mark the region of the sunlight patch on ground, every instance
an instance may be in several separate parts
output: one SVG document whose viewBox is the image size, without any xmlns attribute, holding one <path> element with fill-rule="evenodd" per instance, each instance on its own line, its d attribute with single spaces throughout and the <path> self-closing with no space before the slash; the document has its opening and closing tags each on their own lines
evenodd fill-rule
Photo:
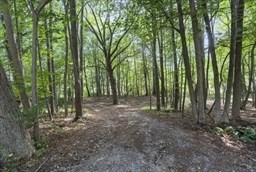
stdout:
<svg viewBox="0 0 256 172">
<path fill-rule="evenodd" d="M 98 109 L 93 110 L 96 112 L 97 112 L 101 111 Z"/>
<path fill-rule="evenodd" d="M 87 113 L 83 116 L 88 117 L 95 117 L 95 114 L 89 113 Z M 98 109 L 98 111 L 99 111 L 99 110 Z M 97 112 L 97 111 L 96 110 L 96 112 Z"/>
<path fill-rule="evenodd" d="M 72 121 L 74 119 L 70 117 L 67 117 L 66 119 L 65 117 L 63 121 L 68 122 Z"/>
<path fill-rule="evenodd" d="M 223 142 L 223 144 L 224 142 L 226 146 L 233 148 L 237 150 L 240 150 L 245 147 L 241 145 L 238 145 L 236 142 L 232 141 L 230 137 L 226 135 L 223 135 L 223 137 L 221 137 L 221 139 Z"/>
<path fill-rule="evenodd" d="M 131 106 L 127 105 L 121 105 L 123 104 L 119 105 L 116 105 L 117 108 L 129 108 Z"/>
</svg>

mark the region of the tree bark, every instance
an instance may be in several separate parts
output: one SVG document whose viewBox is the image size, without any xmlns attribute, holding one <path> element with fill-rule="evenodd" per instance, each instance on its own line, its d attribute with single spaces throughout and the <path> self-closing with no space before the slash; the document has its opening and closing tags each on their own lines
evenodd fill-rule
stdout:
<svg viewBox="0 0 256 172">
<path fill-rule="evenodd" d="M 145 46 L 143 42 L 142 45 L 142 54 L 143 68 L 144 82 L 145 92 L 145 96 L 148 96 L 149 95 L 148 86 L 148 81 L 147 77 L 148 79 L 147 72 L 148 74 L 147 68 L 147 64 L 145 52 Z"/>
<path fill-rule="evenodd" d="M 34 149 L 31 143 L 31 141 L 30 137 L 28 133 L 22 125 L 18 110 L 18 105 L 15 98 L 5 72 L 1 63 L 0 64 L 0 93 L 1 91 L 0 98 L 0 143 L 1 147 L 0 152 L 0 161 L 6 161 L 10 154 L 14 154 L 14 157 L 20 159 L 27 159 L 31 157 L 35 150 Z"/>
<path fill-rule="evenodd" d="M 71 23 L 71 27 L 70 44 L 72 57 L 73 63 L 73 71 L 75 82 L 75 108 L 76 112 L 75 116 L 74 121 L 76 121 L 82 117 L 82 100 L 81 89 L 81 85 L 80 80 L 81 82 L 80 75 L 78 56 L 78 46 L 77 37 L 78 39 L 77 26 L 76 8 L 76 4 L 75 0 L 69 0 L 70 4 L 70 13 Z"/>
<path fill-rule="evenodd" d="M 204 12 L 203 14 L 206 28 L 208 40 L 209 50 L 211 55 L 213 72 L 214 76 L 214 80 L 215 96 L 215 104 L 214 108 L 213 113 L 215 119 L 215 123 L 217 123 L 217 124 L 225 122 L 225 123 L 229 123 L 229 121 L 228 116 L 222 116 L 227 114 L 222 114 L 221 116 L 221 104 L 220 87 L 219 74 L 217 60 L 215 49 L 215 45 L 214 41 L 213 34 L 211 27 L 210 19 L 207 12 L 208 10 L 206 1 L 204 0 L 202 3 L 202 8 Z"/>
<path fill-rule="evenodd" d="M 240 114 L 241 98 L 241 91 L 242 93 L 241 84 L 241 76 L 242 78 L 241 71 L 242 52 L 242 46 L 243 30 L 243 26 L 244 8 L 244 0 L 239 0 L 238 6 L 237 9 L 237 24 L 236 26 L 237 32 L 235 44 L 235 70 L 233 88 L 233 94 L 232 113 L 232 117 L 236 118 L 240 118 Z"/>
<path fill-rule="evenodd" d="M 235 50 L 236 32 L 236 23 L 237 18 L 236 5 L 237 0 L 231 0 L 231 30 L 230 47 L 230 55 L 229 66 L 228 75 L 226 92 L 224 108 L 223 112 L 223 116 L 229 116 L 231 100 L 232 88 L 233 84 L 234 70 L 235 54 Z"/>
<path fill-rule="evenodd" d="M 174 100 L 173 104 L 174 110 L 178 110 L 178 105 L 180 97 L 179 82 L 179 69 L 178 65 L 176 45 L 175 36 L 175 31 L 173 28 L 171 32 L 172 38 L 172 47 L 174 62 Z"/>
<path fill-rule="evenodd" d="M 159 80 L 157 60 L 156 49 L 156 31 L 154 27 L 153 29 L 153 37 L 152 46 L 153 66 L 154 76 L 155 84 L 154 82 L 156 97 L 156 107 L 159 112 L 161 108 L 160 95 Z M 153 26 L 155 23 L 157 22 L 153 22 Z"/>
<path fill-rule="evenodd" d="M 255 64 L 254 63 L 254 54 L 256 46 L 256 42 L 255 40 L 253 46 L 251 50 L 250 61 L 249 79 L 248 90 L 244 100 L 241 105 L 241 109 L 245 110 L 246 108 L 246 104 L 247 106 L 248 99 L 252 91 L 252 87 L 251 89 L 253 81 L 254 69 Z"/>
<path fill-rule="evenodd" d="M 201 123 L 205 123 L 205 102 L 204 95 L 205 97 L 204 88 L 204 83 L 205 79 L 204 78 L 204 64 L 202 63 L 203 55 L 202 50 L 203 50 L 201 41 L 201 37 L 202 33 L 200 32 L 199 25 L 197 17 L 197 13 L 194 0 L 189 0 L 190 11 L 191 15 L 192 25 L 193 34 L 195 49 L 196 61 L 197 81 L 197 88 L 198 108 L 198 122 Z"/>
<path fill-rule="evenodd" d="M 182 52 L 184 63 L 185 69 L 185 73 L 188 86 L 189 89 L 190 99 L 192 107 L 192 113 L 193 115 L 196 119 L 198 121 L 197 107 L 196 102 L 195 92 L 194 91 L 192 78 L 191 71 L 190 62 L 189 57 L 187 44 L 186 37 L 185 26 L 183 20 L 184 22 L 182 6 L 181 4 L 181 0 L 176 0 L 177 4 L 178 11 L 179 15 L 179 32 L 181 37 L 182 47 Z"/>
<path fill-rule="evenodd" d="M 164 50 L 163 43 L 163 33 L 161 32 L 163 32 L 161 29 L 158 37 L 159 52 L 160 64 L 160 73 L 161 79 L 160 77 L 161 81 L 161 102 L 162 106 L 166 107 L 164 106 L 166 105 L 165 98 L 166 98 L 165 91 L 166 93 L 165 88 L 165 82 L 164 67 L 164 57 L 163 50 L 164 52 L 163 48 Z"/>
</svg>

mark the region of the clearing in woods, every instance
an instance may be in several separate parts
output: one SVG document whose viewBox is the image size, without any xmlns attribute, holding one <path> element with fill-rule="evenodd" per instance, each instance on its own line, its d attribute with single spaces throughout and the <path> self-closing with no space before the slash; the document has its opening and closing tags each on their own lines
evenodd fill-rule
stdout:
<svg viewBox="0 0 256 172">
<path fill-rule="evenodd" d="M 71 122 L 71 118 L 59 118 L 54 120 L 54 125 L 46 121 L 42 121 L 42 130 L 44 137 L 49 140 L 49 147 L 43 157 L 33 159 L 20 167 L 20 170 L 27 171 L 36 171 L 77 172 L 91 171 L 94 172 L 155 172 L 188 171 L 240 171 L 256 171 L 256 156 L 255 145 L 249 145 L 238 142 L 234 142 L 229 138 L 225 136 L 219 136 L 207 131 L 206 127 L 203 128 L 196 125 L 187 117 L 181 119 L 181 114 L 172 112 L 155 115 L 141 110 L 141 108 L 149 105 L 149 97 L 121 98 L 119 105 L 112 105 L 110 99 L 106 98 L 99 99 L 95 98 L 88 99 L 83 103 L 87 109 L 85 113 L 85 118 L 73 123 Z"/>
</svg>

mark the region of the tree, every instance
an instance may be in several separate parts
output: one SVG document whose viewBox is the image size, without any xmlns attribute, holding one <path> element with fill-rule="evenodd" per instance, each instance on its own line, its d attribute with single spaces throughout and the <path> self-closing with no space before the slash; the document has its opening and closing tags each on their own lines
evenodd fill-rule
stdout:
<svg viewBox="0 0 256 172">
<path fill-rule="evenodd" d="M 3 15 L 5 24 L 6 34 L 8 46 L 7 46 L 9 54 L 9 58 L 13 67 L 14 73 L 13 71 L 13 75 L 15 79 L 15 84 L 19 91 L 20 97 L 22 103 L 24 108 L 28 109 L 30 106 L 29 99 L 26 90 L 26 88 L 24 80 L 24 74 L 23 67 L 19 54 L 18 48 L 16 44 L 14 32 L 12 17 L 10 14 L 10 6 L 8 1 L 6 0 L 0 0 L 0 4 L 2 8 L 3 6 Z"/>
<path fill-rule="evenodd" d="M 32 65 L 31 69 L 32 87 L 32 105 L 34 109 L 35 107 L 35 111 L 33 111 L 35 116 L 34 126 L 33 137 L 34 138 L 36 142 L 40 139 L 38 115 L 38 97 L 37 78 L 37 68 L 38 48 L 38 25 L 39 17 L 40 13 L 42 10 L 51 0 L 41 0 L 35 9 L 33 2 L 30 0 L 28 2 L 32 12 L 33 20 L 33 26 L 32 45 Z"/>
<path fill-rule="evenodd" d="M 208 39 L 209 51 L 211 55 L 212 65 L 214 77 L 215 98 L 215 105 L 214 112 L 215 122 L 218 123 L 223 123 L 221 122 L 230 123 L 226 114 L 221 115 L 221 104 L 220 87 L 219 74 L 217 60 L 215 48 L 215 45 L 213 33 L 211 25 L 211 22 L 208 13 L 208 9 L 207 4 L 205 0 L 203 0 L 201 4 L 202 7 L 204 20 L 207 34 Z M 226 116 L 223 116 L 224 115 Z"/>
<path fill-rule="evenodd" d="M 197 88 L 198 108 L 198 122 L 201 123 L 205 123 L 205 118 L 204 93 L 204 81 L 205 83 L 204 74 L 204 64 L 202 63 L 203 61 L 203 49 L 202 45 L 201 40 L 202 33 L 200 32 L 199 25 L 197 17 L 197 13 L 194 0 L 189 0 L 190 11 L 192 23 L 193 36 L 194 40 L 195 50 L 196 61 L 197 81 Z"/>
<path fill-rule="evenodd" d="M 72 57 L 73 63 L 73 71 L 75 82 L 75 107 L 76 113 L 74 121 L 75 121 L 82 117 L 82 102 L 81 85 L 80 72 L 78 56 L 78 36 L 76 10 L 76 4 L 75 0 L 71 0 L 69 1 L 70 9 L 71 26 L 70 35 L 70 44 Z"/>
<path fill-rule="evenodd" d="M 19 113 L 18 103 L 17 103 L 10 84 L 7 77 L 4 69 L 0 61 L 0 93 L 1 91 L 0 98 L 0 146 L 1 144 L 0 151 L 0 161 L 6 161 L 7 157 L 13 154 L 14 157 L 20 159 L 26 159 L 30 158 L 35 151 L 31 143 L 30 137 L 28 133 L 23 126 L 21 120 Z"/>
<path fill-rule="evenodd" d="M 97 13 L 90 5 L 89 7 L 92 13 L 93 18 L 95 23 L 95 25 L 94 26 L 92 22 L 87 16 L 86 20 L 90 30 L 95 36 L 96 37 L 98 42 L 97 46 L 100 48 L 104 55 L 105 61 L 105 62 L 102 61 L 98 59 L 107 71 L 110 82 L 111 89 L 112 93 L 113 104 L 117 104 L 118 102 L 117 94 L 116 81 L 114 74 L 114 69 L 124 61 L 127 57 L 127 56 L 123 57 L 119 62 L 115 64 L 115 62 L 118 56 L 124 52 L 131 44 L 131 42 L 130 42 L 123 46 L 121 46 L 121 44 L 128 32 L 131 28 L 133 24 L 134 23 L 127 23 L 129 22 L 122 23 L 123 21 L 122 15 L 120 11 L 118 14 L 114 14 L 114 16 L 110 16 L 110 10 L 112 9 L 109 9 L 110 5 L 108 1 L 107 3 L 107 9 L 105 14 L 101 14 L 101 10 Z M 104 19 L 102 19 L 103 17 L 104 15 Z"/>
<path fill-rule="evenodd" d="M 241 91 L 242 93 L 241 84 L 241 76 L 242 78 L 241 72 L 242 50 L 243 26 L 244 8 L 244 0 L 239 0 L 238 4 L 237 5 L 237 19 L 236 28 L 237 30 L 235 42 L 235 70 L 233 88 L 233 95 L 232 112 L 232 116 L 235 118 L 240 118 L 241 97 Z"/>
<path fill-rule="evenodd" d="M 182 54 L 184 62 L 185 70 L 185 74 L 188 85 L 190 97 L 192 108 L 192 113 L 198 123 L 198 115 L 197 111 L 196 98 L 193 86 L 193 82 L 192 79 L 190 62 L 189 57 L 187 44 L 185 28 L 184 21 L 183 12 L 182 7 L 181 0 L 176 0 L 177 4 L 179 19 L 179 33 L 181 38 L 182 46 Z"/>
</svg>

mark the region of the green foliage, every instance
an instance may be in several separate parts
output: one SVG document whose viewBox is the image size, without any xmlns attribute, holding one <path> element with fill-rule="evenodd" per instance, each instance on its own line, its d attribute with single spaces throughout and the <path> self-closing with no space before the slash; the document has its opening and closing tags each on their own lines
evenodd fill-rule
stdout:
<svg viewBox="0 0 256 172">
<path fill-rule="evenodd" d="M 35 155 L 37 158 L 40 157 L 44 156 L 46 153 L 46 151 L 49 146 L 49 141 L 45 138 L 44 137 L 42 138 L 37 142 L 33 141 L 34 146 L 37 148 L 36 153 L 35 151 Z"/>
<path fill-rule="evenodd" d="M 247 143 L 255 143 L 256 141 L 256 130 L 251 127 L 241 127 L 237 129 L 235 129 L 231 126 L 228 126 L 223 128 L 219 127 L 215 127 L 214 129 L 214 133 L 219 134 L 226 134 L 230 136 L 231 137 L 236 140 L 240 140 Z"/>
<path fill-rule="evenodd" d="M 43 113 L 45 108 L 45 103 L 43 102 L 38 105 L 32 106 L 31 108 L 27 109 L 22 109 L 22 112 L 21 110 L 20 114 L 22 121 L 26 128 L 31 128 L 33 126 L 36 119 L 37 114 L 39 114 L 39 115 Z"/>
<path fill-rule="evenodd" d="M 17 168 L 18 161 L 17 157 L 13 154 L 9 154 L 7 158 L 5 163 L 4 172 L 15 172 L 17 171 L 16 166 Z"/>
<path fill-rule="evenodd" d="M 214 129 L 214 133 L 219 134 L 224 134 L 225 133 L 223 129 L 219 127 L 215 127 Z"/>
<path fill-rule="evenodd" d="M 241 133 L 240 140 L 244 141 L 242 142 L 255 143 L 256 141 L 256 130 L 250 127 L 245 127 L 241 129 Z"/>
</svg>

